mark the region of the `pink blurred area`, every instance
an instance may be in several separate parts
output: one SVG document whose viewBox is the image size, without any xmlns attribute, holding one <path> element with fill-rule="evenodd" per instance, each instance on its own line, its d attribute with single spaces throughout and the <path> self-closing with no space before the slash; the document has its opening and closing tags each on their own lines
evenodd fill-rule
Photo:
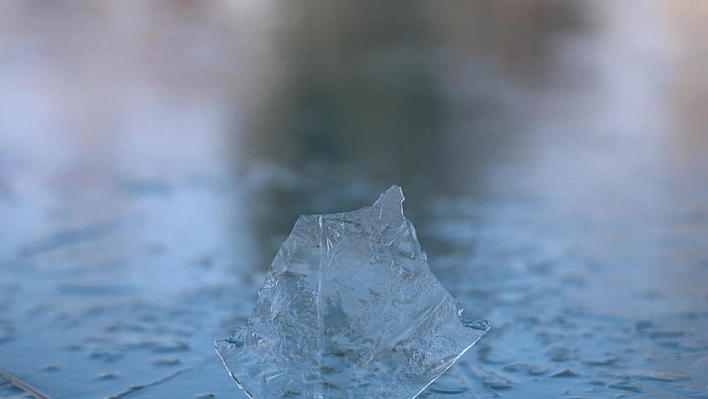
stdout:
<svg viewBox="0 0 708 399">
<path fill-rule="evenodd" d="M 434 5 L 423 2 L 369 2 L 355 7 L 341 2 L 209 1 L 62 1 L 49 3 L 9 0 L 0 5 L 0 129 L 2 153 L 31 153 L 53 165 L 95 160 L 107 167 L 148 174 L 159 163 L 174 163 L 176 168 L 196 168 L 263 154 L 282 159 L 297 157 L 293 124 L 308 123 L 298 110 L 303 86 L 314 87 L 339 114 L 339 126 L 328 133 L 339 136 L 346 153 L 358 158 L 391 144 L 406 145 L 404 129 L 414 136 L 416 128 L 404 124 L 418 105 L 400 101 L 408 91 L 429 90 L 445 122 L 432 127 L 436 142 L 450 142 L 440 150 L 450 162 L 463 162 L 454 147 L 479 134 L 471 127 L 491 111 L 512 119 L 557 125 L 568 132 L 591 130 L 592 135 L 662 135 L 676 157 L 692 157 L 706 148 L 708 74 L 706 66 L 708 5 L 695 1 L 450 1 Z M 511 126 L 512 136 L 529 136 L 528 129 Z"/>
</svg>

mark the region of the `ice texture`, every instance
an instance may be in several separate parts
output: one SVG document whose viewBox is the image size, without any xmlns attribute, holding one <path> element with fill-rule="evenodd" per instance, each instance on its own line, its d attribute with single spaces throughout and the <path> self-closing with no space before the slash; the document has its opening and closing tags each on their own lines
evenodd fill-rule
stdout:
<svg viewBox="0 0 708 399">
<path fill-rule="evenodd" d="M 414 398 L 446 370 L 488 330 L 487 322 L 462 317 L 462 308 L 431 272 L 417 238 L 414 226 L 404 216 L 402 206 L 404 196 L 399 186 L 392 186 L 373 205 L 356 211 L 332 214 L 300 216 L 273 261 L 251 316 L 229 339 L 215 342 L 216 350 L 233 379 L 248 396 L 257 399 L 295 398 L 310 399 L 407 399 Z"/>
</svg>

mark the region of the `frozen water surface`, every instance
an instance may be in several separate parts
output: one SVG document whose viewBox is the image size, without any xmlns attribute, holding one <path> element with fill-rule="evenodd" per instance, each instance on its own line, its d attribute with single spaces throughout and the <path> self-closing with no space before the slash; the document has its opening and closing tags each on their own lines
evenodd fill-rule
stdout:
<svg viewBox="0 0 708 399">
<path fill-rule="evenodd" d="M 494 327 L 418 397 L 429 399 L 624 399 L 705 398 L 708 387 L 708 117 L 708 1 L 523 0 L 350 2 L 344 1 L 54 1 L 1 0 L 0 5 L 0 368 L 13 377 L 0 377 L 0 398 L 26 399 L 35 391 L 54 399 L 245 399 L 214 353 L 213 343 L 249 319 L 268 266 L 300 214 L 333 212 L 366 206 L 394 181 L 406 188 L 406 215 L 415 222 L 433 274 L 463 304 Z"/>
<path fill-rule="evenodd" d="M 445 371 L 488 330 L 487 322 L 461 317 L 463 309 L 431 272 L 411 222 L 404 217 L 402 205 L 404 198 L 400 187 L 394 185 L 371 206 L 353 212 L 301 216 L 276 256 L 258 296 L 258 302 L 249 320 L 230 339 L 216 342 L 217 351 L 236 382 L 248 395 L 257 399 L 270 399 L 290 397 L 311 398 L 381 398 L 408 399 L 416 396 Z"/>
</svg>

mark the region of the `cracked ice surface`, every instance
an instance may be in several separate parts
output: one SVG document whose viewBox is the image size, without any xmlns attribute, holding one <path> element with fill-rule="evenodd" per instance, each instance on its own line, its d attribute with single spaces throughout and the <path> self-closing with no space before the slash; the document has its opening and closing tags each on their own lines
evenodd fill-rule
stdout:
<svg viewBox="0 0 708 399">
<path fill-rule="evenodd" d="M 356 211 L 324 215 L 304 215 L 298 219 L 290 235 L 282 245 L 271 266 L 250 319 L 228 339 L 216 342 L 217 352 L 237 384 L 251 397 L 258 399 L 293 398 L 313 399 L 378 398 L 407 399 L 415 397 L 447 369 L 487 331 L 486 322 L 461 317 L 462 308 L 431 272 L 411 222 L 406 219 L 402 209 L 403 195 L 399 186 L 392 186 L 373 205 Z"/>
</svg>

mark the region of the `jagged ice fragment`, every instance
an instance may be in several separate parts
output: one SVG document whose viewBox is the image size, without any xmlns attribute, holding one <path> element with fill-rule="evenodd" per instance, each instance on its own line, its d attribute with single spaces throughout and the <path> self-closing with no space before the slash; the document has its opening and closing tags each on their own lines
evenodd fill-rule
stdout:
<svg viewBox="0 0 708 399">
<path fill-rule="evenodd" d="M 273 261 L 251 317 L 228 339 L 215 342 L 216 350 L 232 377 L 248 396 L 257 399 L 301 398 L 306 399 L 413 399 L 447 369 L 488 330 L 487 322 L 462 317 L 462 308 L 431 272 L 411 222 L 406 219 L 402 209 L 403 195 L 399 186 L 392 186 L 373 205 L 353 212 L 300 216 Z"/>
</svg>

